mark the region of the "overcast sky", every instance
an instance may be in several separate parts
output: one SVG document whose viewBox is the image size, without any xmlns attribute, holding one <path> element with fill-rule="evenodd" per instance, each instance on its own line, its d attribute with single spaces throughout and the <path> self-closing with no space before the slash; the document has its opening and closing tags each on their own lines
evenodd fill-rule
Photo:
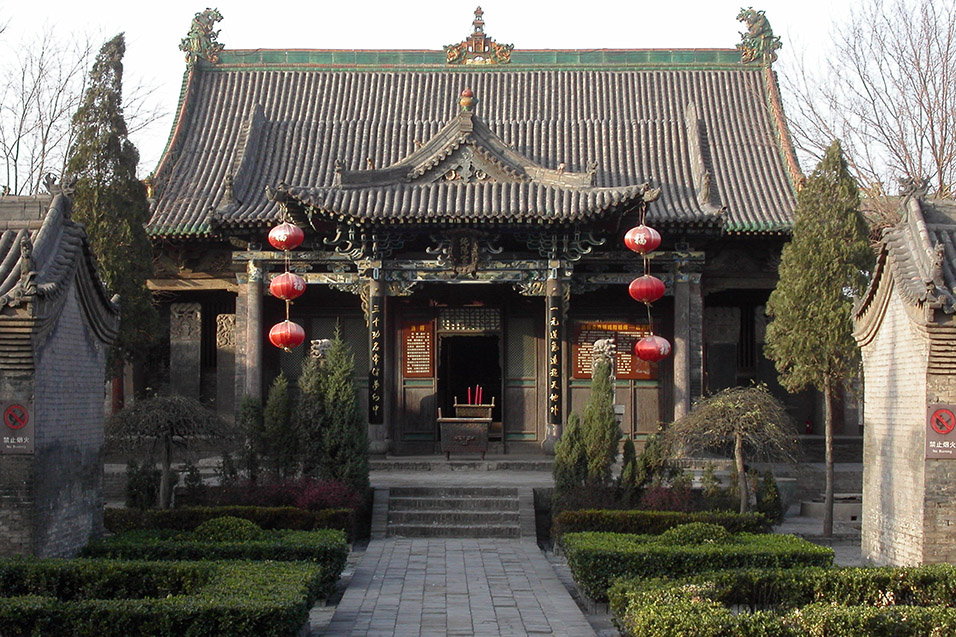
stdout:
<svg viewBox="0 0 956 637">
<path fill-rule="evenodd" d="M 514 44 L 516 49 L 623 48 L 734 48 L 745 25 L 736 21 L 741 0 L 697 0 L 662 2 L 593 0 L 570 2 L 563 1 L 483 0 L 485 32 L 500 43 Z M 217 26 L 226 49 L 267 48 L 290 49 L 441 49 L 442 45 L 460 42 L 470 33 L 476 0 L 426 0 L 401 3 L 372 0 L 345 2 L 252 2 L 229 0 L 211 4 L 225 17 Z M 170 129 L 186 63 L 177 46 L 188 31 L 193 14 L 206 8 L 206 4 L 176 0 L 145 4 L 114 0 L 33 2 L 0 0 L 0 25 L 7 23 L 7 29 L 0 37 L 0 56 L 15 55 L 17 47 L 49 26 L 65 37 L 90 36 L 98 45 L 120 32 L 126 33 L 127 51 L 125 61 L 126 83 L 156 88 L 156 99 L 165 106 L 166 116 L 133 138 L 142 155 L 141 175 L 147 175 L 157 164 Z M 764 10 L 776 34 L 784 39 L 777 70 L 786 69 L 796 53 L 812 54 L 826 46 L 833 22 L 843 21 L 854 3 L 846 0 L 765 1 L 755 7 Z"/>
</svg>

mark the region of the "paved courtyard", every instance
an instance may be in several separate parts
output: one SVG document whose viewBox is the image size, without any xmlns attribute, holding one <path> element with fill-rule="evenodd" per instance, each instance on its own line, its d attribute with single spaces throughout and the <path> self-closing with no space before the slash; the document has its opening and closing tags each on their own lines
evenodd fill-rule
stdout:
<svg viewBox="0 0 956 637">
<path fill-rule="evenodd" d="M 334 636 L 359 635 L 379 636 L 456 635 L 528 635 L 541 634 L 583 636 L 595 634 L 586 618 L 567 591 L 533 539 L 412 539 L 390 538 L 371 541 L 327 628 L 314 634 Z"/>
</svg>

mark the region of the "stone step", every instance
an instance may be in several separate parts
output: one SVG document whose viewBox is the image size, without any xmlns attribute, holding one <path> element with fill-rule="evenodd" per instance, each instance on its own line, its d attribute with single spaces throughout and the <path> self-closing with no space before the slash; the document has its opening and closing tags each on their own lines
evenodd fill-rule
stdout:
<svg viewBox="0 0 956 637">
<path fill-rule="evenodd" d="M 397 497 L 404 498 L 438 498 L 443 497 L 447 499 L 486 498 L 518 498 L 518 492 L 517 488 L 503 487 L 414 487 L 399 486 L 390 488 L 389 492 L 391 500 Z"/>
<path fill-rule="evenodd" d="M 518 498 L 486 498 L 477 496 L 457 498 L 438 497 L 390 497 L 390 510 L 444 510 L 451 509 L 483 511 L 491 510 L 496 511 L 517 511 L 519 507 Z"/>
<path fill-rule="evenodd" d="M 389 525 L 407 525 L 430 526 L 452 525 L 489 526 L 518 525 L 520 521 L 519 511 L 504 512 L 484 511 L 440 510 L 436 511 L 396 511 L 390 510 L 388 516 Z"/>
<path fill-rule="evenodd" d="M 394 537 L 478 538 L 494 537 L 507 538 L 520 538 L 520 532 L 519 525 L 488 525 L 448 524 L 424 526 L 420 525 L 388 524 L 387 536 Z"/>
</svg>

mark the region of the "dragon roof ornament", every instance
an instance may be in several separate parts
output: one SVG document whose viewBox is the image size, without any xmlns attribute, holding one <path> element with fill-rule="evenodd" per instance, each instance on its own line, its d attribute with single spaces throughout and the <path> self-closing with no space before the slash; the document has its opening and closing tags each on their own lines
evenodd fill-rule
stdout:
<svg viewBox="0 0 956 637">
<path fill-rule="evenodd" d="M 201 59 L 214 64 L 218 63 L 224 46 L 216 40 L 220 31 L 212 29 L 217 21 L 222 20 L 222 16 L 218 9 L 207 8 L 204 12 L 195 14 L 187 37 L 183 38 L 179 46 L 180 50 L 186 53 L 186 61 L 191 67 Z"/>
<path fill-rule="evenodd" d="M 450 65 L 475 64 L 509 64 L 514 44 L 498 44 L 484 33 L 483 11 L 480 6 L 475 9 L 474 29 L 471 35 L 460 43 L 443 46 L 446 57 L 446 63 Z"/>
<path fill-rule="evenodd" d="M 769 65 L 777 60 L 776 50 L 782 47 L 780 37 L 773 34 L 770 24 L 763 10 L 755 10 L 751 8 L 741 9 L 737 17 L 738 22 L 747 22 L 747 32 L 740 32 L 742 40 L 736 47 L 742 53 L 742 63 L 758 62 Z"/>
</svg>

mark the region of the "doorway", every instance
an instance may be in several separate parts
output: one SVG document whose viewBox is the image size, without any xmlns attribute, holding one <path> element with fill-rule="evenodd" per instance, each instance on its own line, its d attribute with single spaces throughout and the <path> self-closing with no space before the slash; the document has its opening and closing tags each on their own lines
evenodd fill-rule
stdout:
<svg viewBox="0 0 956 637">
<path fill-rule="evenodd" d="M 453 416 L 455 399 L 461 404 L 468 402 L 468 391 L 471 387 L 472 401 L 475 402 L 475 386 L 481 386 L 483 395 L 482 402 L 488 404 L 494 399 L 495 405 L 492 412 L 492 421 L 501 422 L 502 396 L 502 373 L 500 357 L 500 335 L 479 335 L 455 335 L 441 336 L 439 344 L 438 391 L 438 403 L 444 415 Z"/>
</svg>

